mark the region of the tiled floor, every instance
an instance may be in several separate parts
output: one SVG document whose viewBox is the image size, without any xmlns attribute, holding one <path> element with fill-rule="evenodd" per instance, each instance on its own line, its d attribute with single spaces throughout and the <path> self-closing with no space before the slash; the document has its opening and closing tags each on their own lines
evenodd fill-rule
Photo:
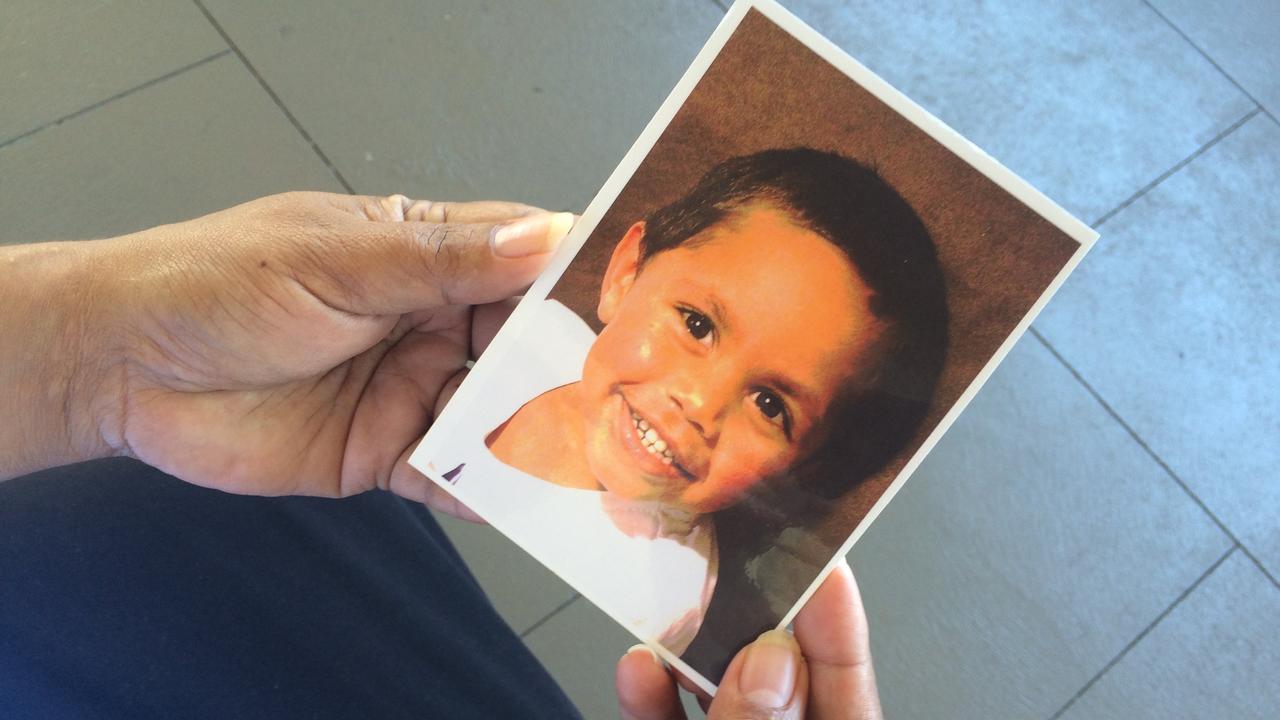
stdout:
<svg viewBox="0 0 1280 720">
<path fill-rule="evenodd" d="M 1280 3 L 1254 0 L 1220 6 L 1183 0 L 1143 2 L 940 2 L 904 13 L 898 4 L 794 0 L 796 13 L 1102 232 L 1104 238 L 956 426 L 851 555 L 867 601 L 884 704 L 894 718 L 1280 718 L 1280 364 L 1271 352 L 1280 340 Z M 444 198 L 511 197 L 555 208 L 582 209 L 724 12 L 714 0 L 480 2 L 465 0 L 322 2 L 7 0 L 0 10 L 0 242 L 97 237 L 196 215 L 269 192 L 309 188 Z M 630 641 L 596 610 L 488 529 L 448 523 L 448 529 L 513 627 L 522 632 L 590 718 L 612 715 L 611 664 Z"/>
</svg>

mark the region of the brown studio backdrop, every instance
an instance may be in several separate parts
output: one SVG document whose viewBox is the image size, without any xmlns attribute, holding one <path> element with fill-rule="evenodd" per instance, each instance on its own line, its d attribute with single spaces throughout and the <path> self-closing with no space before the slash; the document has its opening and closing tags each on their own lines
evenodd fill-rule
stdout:
<svg viewBox="0 0 1280 720">
<path fill-rule="evenodd" d="M 981 174 L 755 10 L 751 10 L 599 224 L 551 294 L 600 329 L 595 313 L 601 279 L 612 249 L 630 224 L 686 192 L 706 170 L 727 158 L 770 148 L 805 146 L 835 151 L 876 169 L 917 211 L 934 239 L 945 274 L 951 319 L 947 362 L 926 422 L 904 451 L 877 474 L 855 486 L 817 527 L 810 528 L 829 548 L 839 547 L 1077 249 L 1078 243 Z"/>
</svg>

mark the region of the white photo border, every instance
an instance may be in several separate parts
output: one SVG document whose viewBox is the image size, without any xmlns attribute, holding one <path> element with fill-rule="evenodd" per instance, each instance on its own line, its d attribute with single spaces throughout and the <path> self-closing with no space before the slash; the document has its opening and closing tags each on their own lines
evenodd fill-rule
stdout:
<svg viewBox="0 0 1280 720">
<path fill-rule="evenodd" d="M 809 587 L 803 592 L 777 626 L 788 626 L 827 575 L 850 550 L 961 413 L 1099 237 L 1097 233 L 800 20 L 774 0 L 737 0 L 566 238 L 550 264 L 527 293 L 410 457 L 410 464 L 453 495 L 454 488 L 431 463 L 453 420 L 481 401 L 486 377 L 499 370 L 518 337 L 528 314 L 546 298 L 644 160 L 750 10 L 756 10 L 946 148 L 1081 245 L 920 446 Z M 640 638 L 664 660 L 712 696 L 717 687 L 652 638 Z M 605 605 L 588 596 L 598 607 L 625 626 Z"/>
</svg>

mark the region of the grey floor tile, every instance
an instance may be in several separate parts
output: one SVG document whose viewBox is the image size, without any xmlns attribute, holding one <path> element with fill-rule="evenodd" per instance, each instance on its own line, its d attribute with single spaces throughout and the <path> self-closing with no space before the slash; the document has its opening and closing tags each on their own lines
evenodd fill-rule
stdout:
<svg viewBox="0 0 1280 720">
<path fill-rule="evenodd" d="M 888 718 L 1048 718 L 1228 549 L 1229 541 L 1037 340 L 1029 336 L 1021 342 L 850 555 L 868 609 L 876 666 Z"/>
<path fill-rule="evenodd" d="M 618 711 L 614 686 L 614 675 L 617 662 L 628 649 L 638 642 L 635 638 L 588 601 L 580 597 L 527 636 L 526 643 L 588 720 L 617 717 Z M 681 699 L 689 720 L 706 717 L 693 695 L 681 692 Z"/>
<path fill-rule="evenodd" d="M 901 90 L 1087 222 L 1092 222 L 1160 175 L 1245 114 L 1253 104 L 1152 11 L 1142 3 L 1093 0 L 1088 2 L 999 0 L 992 2 L 913 3 L 909 11 L 894 3 L 795 0 L 789 4 L 804 19 Z"/>
<path fill-rule="evenodd" d="M 0 99 L 0 143 L 198 60 L 225 49 L 225 44 L 191 3 L 151 0 L 111 3 L 92 0 L 6 0 L 0 6 Z"/>
<path fill-rule="evenodd" d="M 1037 322 L 1043 334 L 1135 431 L 1275 575 L 1280 575 L 1280 485 L 1276 478 L 1280 459 L 1280 367 L 1274 352 L 1280 341 L 1280 214 L 1280 126 L 1260 113 L 1105 224 L 1101 241 Z"/>
<path fill-rule="evenodd" d="M 228 55 L 0 149 L 0 217 L 5 218 L 4 243 L 102 237 L 205 214 L 265 194 L 291 189 L 340 189 L 329 172 L 235 57 Z"/>
<path fill-rule="evenodd" d="M 1215 718 L 1271 720 L 1280 716 L 1280 644 L 1280 592 L 1241 551 L 1235 552 L 1061 716 L 1066 720 L 1119 720 Z"/>
<path fill-rule="evenodd" d="M 469 0 L 386 0 L 356 5 L 329 0 L 323 2 L 237 3 L 209 0 L 210 10 L 358 192 L 398 192 L 436 199 L 514 198 L 556 209 L 583 209 L 672 87 L 722 14 L 709 0 L 659 0 L 641 3 L 613 0 L 605 2 L 476 3 Z"/>
<path fill-rule="evenodd" d="M 1275 116 L 1280 114 L 1280 4 L 1272 0 L 1237 0 L 1229 4 L 1204 3 L 1193 0 L 1151 0 L 1151 4 L 1213 59 L 1217 64 Z"/>
<path fill-rule="evenodd" d="M 557 609 L 574 595 L 574 591 L 556 576 L 496 530 L 439 514 L 434 514 L 502 616 L 517 633 L 522 633 Z"/>
<path fill-rule="evenodd" d="M 614 674 L 617 661 L 636 641 L 632 635 L 586 600 L 580 598 L 524 638 L 532 651 L 544 665 L 587 719 L 618 717 L 614 684 Z"/>
</svg>

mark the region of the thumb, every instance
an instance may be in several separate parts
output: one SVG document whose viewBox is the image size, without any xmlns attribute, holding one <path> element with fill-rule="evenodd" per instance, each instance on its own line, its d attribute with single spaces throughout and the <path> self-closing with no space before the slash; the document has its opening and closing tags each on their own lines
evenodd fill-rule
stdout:
<svg viewBox="0 0 1280 720">
<path fill-rule="evenodd" d="M 804 717 L 808 690 L 808 673 L 799 646 L 791 633 L 782 628 L 764 633 L 735 657 L 726 671 L 708 713 L 709 720 L 735 720 L 776 719 L 798 720 Z"/>
<path fill-rule="evenodd" d="M 344 261 L 330 267 L 343 275 L 334 278 L 344 287 L 341 308 L 360 315 L 382 315 L 399 314 L 448 305 L 484 304 L 505 299 L 526 289 L 548 263 L 553 253 L 575 222 L 572 213 L 542 213 L 499 224 L 470 224 L 415 222 L 365 222 L 361 240 L 344 245 Z"/>
</svg>

